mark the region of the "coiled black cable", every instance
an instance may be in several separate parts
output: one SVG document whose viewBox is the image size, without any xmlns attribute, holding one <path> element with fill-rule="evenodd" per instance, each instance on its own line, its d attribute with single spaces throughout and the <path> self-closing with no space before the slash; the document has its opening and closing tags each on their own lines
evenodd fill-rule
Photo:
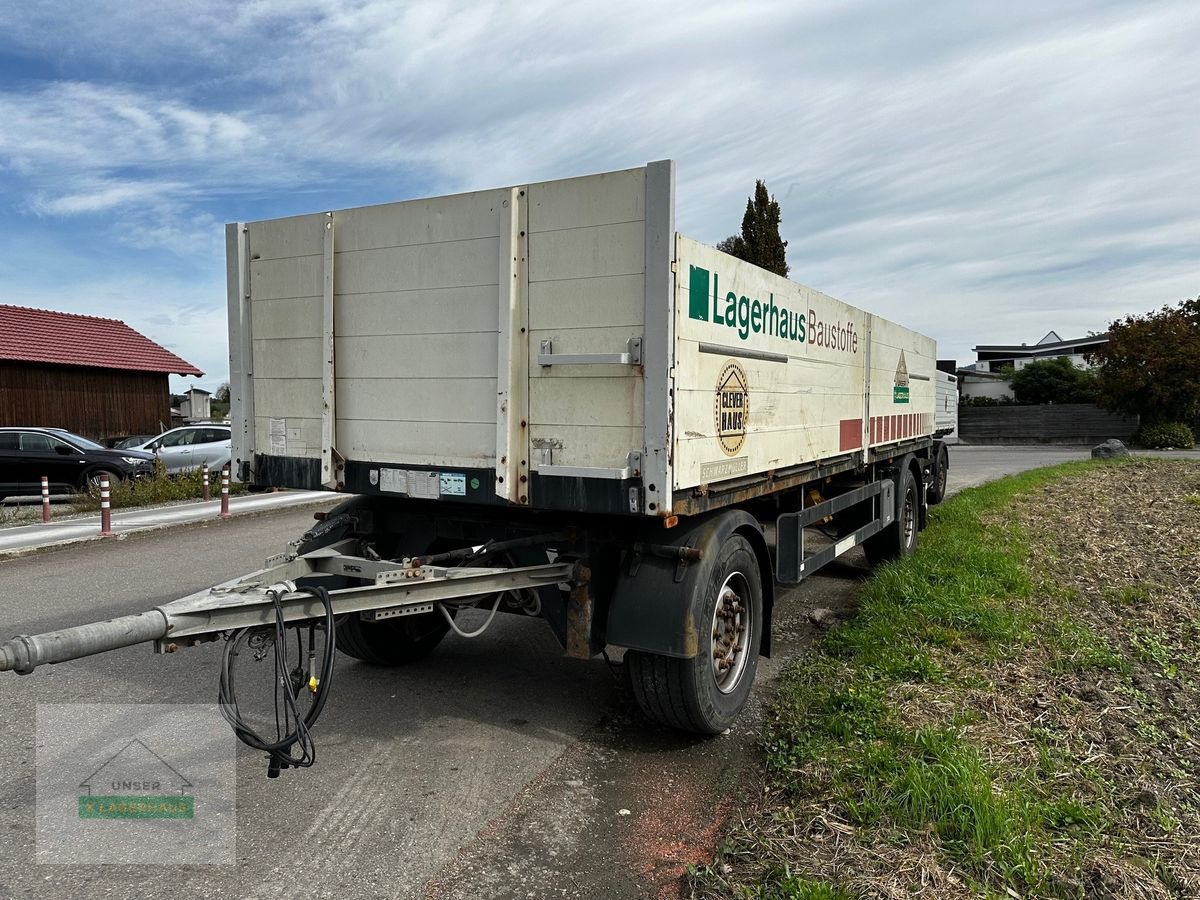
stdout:
<svg viewBox="0 0 1200 900">
<path fill-rule="evenodd" d="M 235 666 L 245 638 L 258 629 L 239 629 L 227 639 L 222 658 L 218 700 L 222 714 L 242 742 L 251 747 L 266 752 L 268 756 L 268 777 L 277 777 L 281 769 L 292 767 L 308 767 L 316 762 L 316 753 L 311 732 L 326 702 L 333 678 L 336 643 L 335 617 L 329 592 L 322 586 L 303 588 L 322 602 L 325 614 L 323 618 L 325 637 L 319 673 L 312 670 L 311 664 L 315 657 L 317 621 L 309 623 L 309 666 L 306 671 L 302 637 L 298 626 L 296 635 L 299 658 L 294 667 L 288 657 L 287 628 L 278 591 L 267 592 L 273 602 L 276 615 L 274 642 L 274 689 L 276 732 L 274 740 L 262 736 L 247 724 L 240 712 L 236 695 Z M 306 714 L 301 716 L 297 702 L 298 695 L 305 690 L 312 690 L 312 702 Z M 281 717 L 280 696 L 283 700 Z"/>
</svg>

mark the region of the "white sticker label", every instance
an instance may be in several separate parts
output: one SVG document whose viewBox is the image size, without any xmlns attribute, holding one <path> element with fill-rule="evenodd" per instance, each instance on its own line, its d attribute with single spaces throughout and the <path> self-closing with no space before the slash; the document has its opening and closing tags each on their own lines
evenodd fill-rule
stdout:
<svg viewBox="0 0 1200 900">
<path fill-rule="evenodd" d="M 379 471 L 379 486 L 381 491 L 400 493 L 407 493 L 408 489 L 407 478 L 407 472 L 403 470 L 387 468 L 381 468 Z"/>
<path fill-rule="evenodd" d="M 437 499 L 439 495 L 439 477 L 437 472 L 427 472 L 409 471 L 408 488 L 409 495 L 415 498 L 430 499 Z"/>
<path fill-rule="evenodd" d="M 287 455 L 287 437 L 286 420 L 282 418 L 269 418 L 269 434 L 270 454 L 274 456 L 283 456 Z"/>
<path fill-rule="evenodd" d="M 440 476 L 440 495 L 465 496 L 466 492 L 466 478 L 465 474 L 455 473 L 442 473 Z"/>
</svg>

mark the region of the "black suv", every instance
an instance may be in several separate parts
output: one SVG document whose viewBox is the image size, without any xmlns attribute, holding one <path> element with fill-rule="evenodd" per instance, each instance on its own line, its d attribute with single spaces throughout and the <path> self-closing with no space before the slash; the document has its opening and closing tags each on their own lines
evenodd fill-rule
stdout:
<svg viewBox="0 0 1200 900">
<path fill-rule="evenodd" d="M 83 490 L 98 484 L 102 475 L 107 474 L 111 482 L 153 474 L 153 454 L 135 450 L 110 450 L 91 440 L 59 429 L 9 427 L 0 429 L 0 500 L 7 496 L 40 494 L 41 477 L 48 477 L 52 492 Z"/>
</svg>

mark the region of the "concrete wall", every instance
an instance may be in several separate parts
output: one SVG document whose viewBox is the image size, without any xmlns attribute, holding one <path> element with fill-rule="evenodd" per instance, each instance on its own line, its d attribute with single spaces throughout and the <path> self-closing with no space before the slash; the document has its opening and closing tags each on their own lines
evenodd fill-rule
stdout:
<svg viewBox="0 0 1200 900">
<path fill-rule="evenodd" d="M 1063 404 L 1053 405 L 987 407 L 959 407 L 959 437 L 963 444 L 1012 444 L 1045 443 L 1077 445 L 1095 444 L 1112 437 L 1126 442 L 1138 428 L 1137 418 L 1111 414 L 1092 404 Z"/>
</svg>

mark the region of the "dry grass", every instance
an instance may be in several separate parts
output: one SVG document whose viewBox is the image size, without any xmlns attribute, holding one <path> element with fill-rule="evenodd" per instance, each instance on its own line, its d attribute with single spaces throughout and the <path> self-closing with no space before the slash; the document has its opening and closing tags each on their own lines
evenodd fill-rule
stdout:
<svg viewBox="0 0 1200 900">
<path fill-rule="evenodd" d="M 732 828 L 714 865 L 695 872 L 693 896 L 940 898 L 981 897 L 1200 898 L 1200 658 L 1200 507 L 1186 498 L 1200 494 L 1200 464 L 1140 460 L 1117 464 L 1074 465 L 972 490 L 939 508 L 915 558 L 883 569 L 865 593 L 862 614 L 785 674 L 767 742 L 769 790 Z"/>
</svg>

